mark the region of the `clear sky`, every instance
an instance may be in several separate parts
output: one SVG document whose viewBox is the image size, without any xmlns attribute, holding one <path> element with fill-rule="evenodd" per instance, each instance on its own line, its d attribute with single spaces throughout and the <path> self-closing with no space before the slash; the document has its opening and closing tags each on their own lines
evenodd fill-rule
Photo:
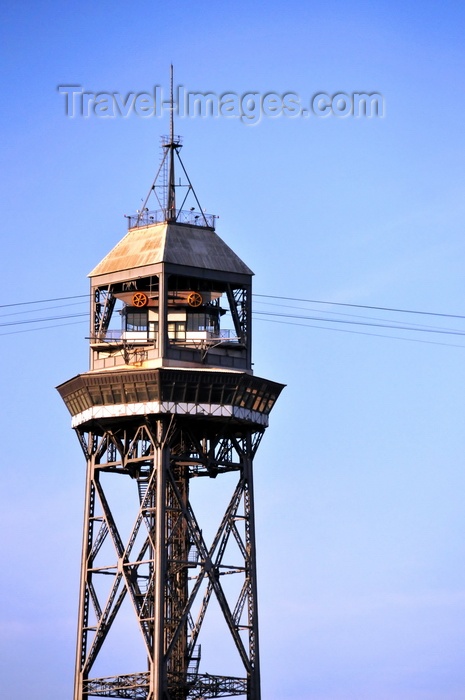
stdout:
<svg viewBox="0 0 465 700">
<path fill-rule="evenodd" d="M 191 92 L 296 94 L 308 106 L 314 94 L 377 92 L 385 98 L 383 118 L 267 116 L 252 125 L 237 117 L 177 118 L 176 131 L 184 136 L 183 157 L 203 207 L 220 217 L 216 231 L 255 272 L 254 292 L 279 298 L 255 297 L 255 310 L 287 314 L 283 317 L 256 314 L 254 328 L 255 373 L 286 384 L 255 461 L 263 700 L 461 700 L 465 697 L 464 382 L 465 378 L 464 229 L 465 8 L 462 2 L 422 0 L 232 3 L 205 2 L 15 2 L 3 0 L 1 39 L 2 228 L 0 338 L 2 397 L 0 495 L 2 574 L 0 581 L 0 682 L 4 699 L 64 700 L 72 691 L 84 485 L 84 461 L 65 408 L 53 387 L 88 368 L 86 318 L 54 318 L 87 312 L 86 299 L 17 306 L 8 305 L 87 294 L 89 272 L 125 233 L 125 218 L 139 207 L 158 167 L 160 135 L 169 132 L 168 116 L 67 116 L 59 85 L 79 85 L 89 93 L 152 93 L 158 84 L 167 94 L 170 62 L 175 65 L 175 82 Z M 290 301 L 282 297 L 451 314 L 457 319 Z M 390 325 L 406 323 L 458 331 L 455 335 L 355 325 L 354 321 Z M 12 326 L 6 324 L 35 318 L 52 320 Z M 322 317 L 318 322 L 288 316 Z"/>
</svg>

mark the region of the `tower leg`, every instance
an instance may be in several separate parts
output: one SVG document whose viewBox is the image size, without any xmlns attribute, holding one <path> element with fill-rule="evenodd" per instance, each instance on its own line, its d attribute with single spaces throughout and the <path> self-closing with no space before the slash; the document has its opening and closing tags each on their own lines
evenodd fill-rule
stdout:
<svg viewBox="0 0 465 700">
<path fill-rule="evenodd" d="M 95 496 L 95 489 L 93 483 L 93 472 L 94 466 L 93 461 L 90 457 L 85 442 L 80 442 L 87 457 L 84 517 L 80 581 L 77 637 L 74 692 L 74 700 L 83 700 L 83 672 L 87 646 L 87 634 L 89 607 L 89 590 L 87 584 L 87 577 L 88 565 L 93 539 Z M 88 434 L 88 445 L 93 440 L 92 435 Z"/>
<path fill-rule="evenodd" d="M 245 528 L 246 549 L 249 557 L 248 565 L 249 587 L 248 603 L 249 641 L 249 647 L 251 670 L 249 678 L 247 700 L 261 700 L 259 651 L 257 575 L 256 558 L 256 541 L 255 530 L 253 474 L 251 452 L 251 441 L 249 436 L 249 447 L 247 456 L 244 460 L 244 478 L 246 485 L 244 492 Z"/>
<path fill-rule="evenodd" d="M 165 585 L 167 574 L 165 545 L 166 533 L 166 474 L 169 467 L 169 446 L 166 446 L 162 432 L 164 428 L 163 424 L 160 420 L 157 424 L 157 445 L 155 451 L 154 460 L 156 495 L 154 572 L 154 618 L 153 653 L 151 680 L 153 691 L 153 700 L 165 700 L 169 697 L 167 693 L 167 679 L 165 659 Z"/>
</svg>

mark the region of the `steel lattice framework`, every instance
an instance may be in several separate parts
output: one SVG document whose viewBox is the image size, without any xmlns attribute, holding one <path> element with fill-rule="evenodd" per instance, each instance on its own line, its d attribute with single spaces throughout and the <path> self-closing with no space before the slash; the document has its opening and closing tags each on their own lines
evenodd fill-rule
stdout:
<svg viewBox="0 0 465 700">
<path fill-rule="evenodd" d="M 78 427 L 77 431 L 87 462 L 87 478 L 81 594 L 76 697 L 167 698 L 174 700 L 242 695 L 259 700 L 258 635 L 252 461 L 263 433 L 262 427 L 228 421 L 208 420 L 172 414 L 161 416 L 145 416 L 142 420 L 111 422 L 111 426 Z M 113 677 L 91 678 L 93 666 L 127 595 L 131 600 L 149 660 L 148 672 Z M 198 674 L 198 639 L 212 595 L 216 597 L 244 668 L 245 678 Z M 191 478 L 214 477 L 227 472 L 236 472 L 237 479 L 229 502 L 212 542 L 208 545 L 189 499 L 189 486 Z M 124 476 L 131 481 L 138 494 L 139 508 L 129 536 L 123 541 L 101 477 L 107 473 Z M 232 600 L 222 583 L 222 578 L 233 574 L 242 581 Z M 231 538 L 235 540 L 239 560 L 225 563 L 224 556 Z M 112 542 L 113 562 L 101 561 L 100 553 L 107 538 Z M 102 599 L 95 581 L 102 577 L 111 577 L 111 587 Z"/>
</svg>

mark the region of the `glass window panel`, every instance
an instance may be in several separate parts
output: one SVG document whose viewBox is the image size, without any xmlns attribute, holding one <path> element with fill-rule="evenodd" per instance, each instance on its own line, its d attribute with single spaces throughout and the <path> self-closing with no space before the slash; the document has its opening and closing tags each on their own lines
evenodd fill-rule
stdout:
<svg viewBox="0 0 465 700">
<path fill-rule="evenodd" d="M 137 396 L 134 385 L 130 383 L 125 383 L 125 388 L 124 386 L 126 397 L 126 401 L 129 402 L 137 402 Z"/>
<path fill-rule="evenodd" d="M 146 331 L 148 327 L 148 315 L 147 310 L 132 310 L 126 312 L 126 331 L 141 332 Z"/>
<path fill-rule="evenodd" d="M 93 387 L 89 387 L 88 391 L 92 401 L 93 406 L 94 405 L 101 405 L 102 403 L 102 398 L 101 394 L 100 389 L 97 385 Z"/>
<path fill-rule="evenodd" d="M 121 386 L 114 386 L 113 388 L 112 386 L 113 395 L 115 403 L 121 403 L 123 402 L 122 395 Z"/>
<path fill-rule="evenodd" d="M 136 388 L 137 396 L 139 401 L 145 402 L 148 400 L 148 396 L 146 387 L 145 383 L 139 382 L 137 382 L 135 386 Z"/>
<path fill-rule="evenodd" d="M 184 321 L 173 321 L 168 323 L 168 335 L 169 339 L 174 340 L 185 340 L 186 334 L 186 325 Z"/>
<path fill-rule="evenodd" d="M 153 401 L 158 400 L 158 396 L 157 385 L 154 383 L 148 383 L 147 386 L 147 391 L 149 400 Z"/>
</svg>

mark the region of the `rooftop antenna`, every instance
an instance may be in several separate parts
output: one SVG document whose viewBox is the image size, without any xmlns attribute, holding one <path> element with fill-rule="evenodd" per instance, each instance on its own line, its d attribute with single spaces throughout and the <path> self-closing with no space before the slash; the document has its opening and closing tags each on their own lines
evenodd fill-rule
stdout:
<svg viewBox="0 0 465 700">
<path fill-rule="evenodd" d="M 214 228 L 214 216 L 212 225 L 207 219 L 201 206 L 181 158 L 179 152 L 182 147 L 182 138 L 174 135 L 174 73 L 173 66 L 171 63 L 170 68 L 170 135 L 162 137 L 162 146 L 164 153 L 152 185 L 138 214 L 135 224 L 136 227 L 146 224 L 147 217 L 150 213 L 147 204 L 152 193 L 154 194 L 161 208 L 165 221 L 173 223 L 178 221 L 190 192 L 193 196 L 200 214 L 189 221 L 189 223 Z M 178 211 L 176 205 L 175 157 L 176 155 L 180 164 L 188 185 L 182 185 L 187 190 Z M 168 172 L 167 193 L 160 199 L 157 193 L 157 181 L 160 174 L 166 173 L 165 167 Z M 153 220 L 155 216 L 151 216 L 149 220 Z M 133 217 L 128 217 L 130 222 Z"/>
<path fill-rule="evenodd" d="M 170 138 L 167 147 L 169 150 L 169 170 L 168 193 L 166 206 L 167 212 L 167 221 L 176 221 L 176 204 L 175 183 L 174 150 L 179 144 L 175 143 L 174 136 L 174 107 L 173 84 L 173 66 L 171 63 L 170 68 Z"/>
</svg>

